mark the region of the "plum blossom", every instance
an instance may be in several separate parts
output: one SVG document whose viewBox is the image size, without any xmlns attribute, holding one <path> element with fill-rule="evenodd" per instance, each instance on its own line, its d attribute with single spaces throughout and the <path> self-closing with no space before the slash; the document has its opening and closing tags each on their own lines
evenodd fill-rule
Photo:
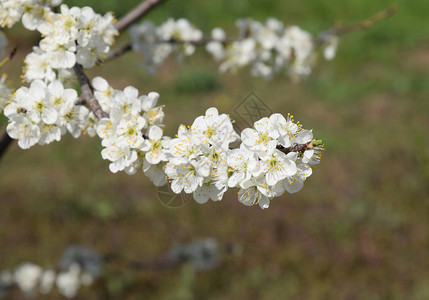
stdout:
<svg viewBox="0 0 429 300">
<path fill-rule="evenodd" d="M 58 79 L 48 84 L 38 79 L 32 81 L 30 87 L 21 87 L 12 96 L 10 101 L 6 106 L 4 110 L 5 116 L 9 118 L 9 123 L 6 129 L 11 138 L 18 139 L 18 144 L 22 149 L 27 149 L 38 143 L 41 145 L 48 144 L 54 141 L 59 141 L 64 134 L 68 131 L 76 138 L 80 136 L 86 125 L 87 119 L 89 115 L 89 111 L 86 107 L 80 106 L 74 106 L 77 99 L 77 92 L 72 89 L 66 89 Z"/>
<path fill-rule="evenodd" d="M 144 65 L 150 73 L 155 73 L 157 68 L 161 65 L 170 54 L 175 53 L 178 59 L 182 60 L 184 56 L 191 56 L 195 51 L 195 47 L 192 43 L 192 41 L 196 41 L 202 38 L 202 32 L 191 24 L 188 20 L 182 18 L 182 19 L 175 20 L 171 18 L 157 28 L 151 21 L 146 21 L 139 25 L 133 25 L 130 29 L 130 33 L 132 41 L 132 46 L 134 50 L 142 53 L 144 58 Z M 173 42 L 175 43 L 164 43 L 165 41 Z"/>
<path fill-rule="evenodd" d="M 260 158 L 269 155 L 271 155 L 274 151 L 278 143 L 278 139 L 279 135 L 278 130 L 276 130 L 275 124 L 269 118 L 265 117 L 260 120 L 255 122 L 254 125 L 255 129 L 247 128 L 242 131 L 241 135 L 241 139 L 243 143 L 247 148 L 256 152 Z"/>
<path fill-rule="evenodd" d="M 192 134 L 197 138 L 199 143 L 207 143 L 221 149 L 227 149 L 229 144 L 236 141 L 239 137 L 233 128 L 232 123 L 229 117 L 225 114 L 219 115 L 217 108 L 209 108 L 206 112 L 205 116 L 201 116 L 196 118 L 191 127 Z"/>
<path fill-rule="evenodd" d="M 14 279 L 18 286 L 25 294 L 32 294 L 37 285 L 40 276 L 41 276 L 43 269 L 37 265 L 30 263 L 23 263 L 16 269 L 14 275 Z"/>
<path fill-rule="evenodd" d="M 145 158 L 148 163 L 156 165 L 162 161 L 166 161 L 167 159 L 166 155 L 163 149 L 167 147 L 165 143 L 169 143 L 165 140 L 166 139 L 162 140 L 162 129 L 155 125 L 149 128 L 148 133 L 148 137 L 144 141 L 144 143 L 142 147 L 142 151 L 146 151 Z"/>
</svg>

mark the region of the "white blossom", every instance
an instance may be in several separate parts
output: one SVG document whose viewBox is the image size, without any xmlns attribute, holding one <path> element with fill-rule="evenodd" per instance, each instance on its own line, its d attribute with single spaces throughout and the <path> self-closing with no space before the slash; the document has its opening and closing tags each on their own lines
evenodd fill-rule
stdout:
<svg viewBox="0 0 429 300">
<path fill-rule="evenodd" d="M 255 129 L 247 128 L 242 131 L 241 135 L 241 139 L 243 143 L 247 148 L 256 152 L 259 157 L 269 156 L 273 153 L 278 143 L 277 139 L 279 135 L 278 131 L 271 119 L 265 117 L 260 120 L 255 122 L 254 125 Z"/>
<path fill-rule="evenodd" d="M 256 204 L 257 204 L 263 209 L 268 208 L 270 203 L 271 198 L 269 198 L 261 192 L 257 186 L 252 186 L 250 187 L 245 189 L 241 188 L 238 193 L 238 201 L 246 206 L 252 206 Z"/>
<path fill-rule="evenodd" d="M 7 125 L 6 130 L 9 136 L 14 139 L 18 139 L 18 145 L 23 149 L 27 149 L 35 145 L 39 140 L 41 135 L 41 131 L 39 126 L 35 125 L 31 120 L 26 117 L 21 116 L 17 116 Z"/>
<path fill-rule="evenodd" d="M 134 50 L 143 53 L 144 63 L 150 73 L 155 73 L 157 68 L 162 65 L 164 61 L 170 54 L 175 53 L 179 60 L 182 60 L 184 56 L 189 56 L 193 54 L 195 50 L 195 47 L 192 43 L 192 41 L 197 41 L 202 38 L 202 32 L 191 24 L 187 19 L 177 19 L 179 20 L 169 19 L 157 28 L 151 21 L 146 21 L 139 25 L 133 25 L 130 29 L 130 33 L 132 40 L 132 46 Z M 166 41 L 172 43 L 165 43 Z"/>
<path fill-rule="evenodd" d="M 214 182 L 210 181 L 211 182 L 204 183 L 200 186 L 196 188 L 196 189 L 193 193 L 193 197 L 195 201 L 201 204 L 205 203 L 209 200 L 211 199 L 213 201 L 221 201 L 224 193 L 224 190 L 219 188 Z"/>
<path fill-rule="evenodd" d="M 278 182 L 288 176 L 292 176 L 296 174 L 297 170 L 295 162 L 297 158 L 297 154 L 295 152 L 291 152 L 287 154 L 285 154 L 278 150 L 274 150 L 272 154 L 264 157 L 261 161 L 261 171 L 265 174 L 265 178 L 268 185 L 273 186 Z"/>
<path fill-rule="evenodd" d="M 110 113 L 110 109 L 112 106 L 112 96 L 114 92 L 114 90 L 108 83 L 105 79 L 99 76 L 96 77 L 92 79 L 92 85 L 94 89 L 94 95 L 97 100 L 102 108 L 106 113 Z"/>
<path fill-rule="evenodd" d="M 145 174 L 151 181 L 155 186 L 164 186 L 167 182 L 167 177 L 164 171 L 165 164 L 161 162 L 161 163 L 155 165 L 151 163 L 150 163 L 146 160 L 144 160 L 142 168 Z"/>
<path fill-rule="evenodd" d="M 4 109 L 5 116 L 9 118 L 9 123 L 6 129 L 11 138 L 18 139 L 18 144 L 21 148 L 26 149 L 38 143 L 42 145 L 57 141 L 68 131 L 76 138 L 80 136 L 81 132 L 85 129 L 90 110 L 82 106 L 76 106 L 77 92 L 72 89 L 65 89 L 60 80 L 55 80 L 48 84 L 38 79 L 32 81 L 30 87 L 22 87 L 18 89 Z"/>
<path fill-rule="evenodd" d="M 23 263 L 16 269 L 14 273 L 14 277 L 15 281 L 18 286 L 25 294 L 29 294 L 33 293 L 38 283 L 40 277 L 43 271 L 41 267 L 32 263 Z"/>
<path fill-rule="evenodd" d="M 242 186 L 246 182 L 251 179 L 252 176 L 259 174 L 260 164 L 257 156 L 255 152 L 249 150 L 242 144 L 240 148 L 231 150 L 228 154 L 227 163 L 231 174 L 228 180 L 228 186 L 231 187 Z"/>
<path fill-rule="evenodd" d="M 167 158 L 163 148 L 165 148 L 165 141 L 162 141 L 162 137 L 163 133 L 161 128 L 155 125 L 150 127 L 148 131 L 148 135 L 144 142 L 142 149 L 144 151 L 146 151 L 145 158 L 148 163 L 156 165 L 162 161 L 167 161 Z"/>
<path fill-rule="evenodd" d="M 29 53 L 25 58 L 24 79 L 28 82 L 38 79 L 46 81 L 52 81 L 56 78 L 56 74 L 50 63 L 50 59 L 49 55 L 38 47 L 33 47 L 33 52 Z"/>
<path fill-rule="evenodd" d="M 68 270 L 64 272 L 58 273 L 56 280 L 56 285 L 60 293 L 64 296 L 68 298 L 72 298 L 76 296 L 78 290 L 81 284 L 80 278 L 80 274 L 81 270 L 78 264 L 71 264 Z"/>
<path fill-rule="evenodd" d="M 206 112 L 205 116 L 197 117 L 191 127 L 192 134 L 197 138 L 199 143 L 208 143 L 213 146 L 220 149 L 228 149 L 229 144 L 236 141 L 239 137 L 233 128 L 232 123 L 229 117 L 225 114 L 219 115 L 217 108 L 209 108 Z"/>
<path fill-rule="evenodd" d="M 335 57 L 336 53 L 338 47 L 339 39 L 338 37 L 333 35 L 329 35 L 325 47 L 323 51 L 324 58 L 327 60 L 331 60 Z"/>
<path fill-rule="evenodd" d="M 47 294 L 51 291 L 53 286 L 55 282 L 55 271 L 48 269 L 43 272 L 40 277 L 40 285 L 39 289 L 42 294 Z"/>
</svg>

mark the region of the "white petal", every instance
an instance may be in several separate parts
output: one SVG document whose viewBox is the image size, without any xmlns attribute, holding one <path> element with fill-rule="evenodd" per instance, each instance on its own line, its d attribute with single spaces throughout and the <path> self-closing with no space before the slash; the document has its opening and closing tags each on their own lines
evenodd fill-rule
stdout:
<svg viewBox="0 0 429 300">
<path fill-rule="evenodd" d="M 206 202 L 210 199 L 209 194 L 205 187 L 200 187 L 202 188 L 198 188 L 194 193 L 193 191 L 193 197 L 195 201 L 201 204 L 207 203 Z"/>
<path fill-rule="evenodd" d="M 177 179 L 176 179 L 172 181 L 171 185 L 171 189 L 174 193 L 178 194 L 182 191 L 183 187 L 180 183 L 181 182 Z"/>
<path fill-rule="evenodd" d="M 269 198 L 264 195 L 262 195 L 262 196 L 258 203 L 261 208 L 264 209 L 268 208 L 270 203 L 270 202 Z"/>
<path fill-rule="evenodd" d="M 161 139 L 162 135 L 162 129 L 159 127 L 155 125 L 153 126 L 149 129 L 149 133 L 148 133 L 150 141 L 151 140 L 157 140 Z"/>
<path fill-rule="evenodd" d="M 127 86 L 124 90 L 124 93 L 128 99 L 137 99 L 138 95 L 138 90 L 135 88 L 131 86 Z"/>
<path fill-rule="evenodd" d="M 303 188 L 304 184 L 303 181 L 302 181 L 295 179 L 292 182 L 287 180 L 285 180 L 284 185 L 284 187 L 288 193 L 295 193 L 299 191 Z"/>
<path fill-rule="evenodd" d="M 42 117 L 43 122 L 44 122 L 47 124 L 54 124 L 56 121 L 58 116 L 58 112 L 53 108 L 46 107 L 48 108 L 45 108 L 41 117 Z"/>
<path fill-rule="evenodd" d="M 93 77 L 92 84 L 94 88 L 95 89 L 99 91 L 104 91 L 108 89 L 109 87 L 109 85 L 107 81 L 103 78 L 99 76 L 98 76 L 94 78 Z"/>
<path fill-rule="evenodd" d="M 296 142 L 299 144 L 303 144 L 311 141 L 313 138 L 312 130 L 303 130 L 301 131 L 300 131 L 296 138 Z"/>
</svg>

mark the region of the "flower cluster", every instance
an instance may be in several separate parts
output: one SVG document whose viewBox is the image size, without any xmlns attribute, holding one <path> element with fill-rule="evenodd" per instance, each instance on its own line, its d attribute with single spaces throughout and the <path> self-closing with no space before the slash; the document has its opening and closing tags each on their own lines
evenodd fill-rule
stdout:
<svg viewBox="0 0 429 300">
<path fill-rule="evenodd" d="M 16 285 L 26 297 L 34 295 L 38 291 L 42 294 L 50 294 L 55 284 L 60 294 L 68 298 L 72 298 L 76 296 L 77 292 L 82 285 L 87 286 L 91 285 L 94 280 L 94 276 L 80 267 L 80 265 L 76 263 L 72 263 L 67 269 L 57 273 L 52 269 L 44 269 L 38 265 L 28 262 L 26 262 L 19 265 L 13 272 L 6 270 L 0 272 L 0 287 L 4 288 Z"/>
<path fill-rule="evenodd" d="M 26 58 L 23 78 L 30 83 L 30 87 L 21 87 L 12 95 L 10 101 L 4 98 L 12 92 L 5 84 L 5 79 L 0 80 L 0 109 L 4 109 L 4 115 L 10 119 L 6 130 L 11 138 L 18 139 L 18 145 L 25 150 L 36 144 L 48 144 L 55 140 L 59 141 L 62 135 L 69 131 L 76 139 L 82 132 L 95 135 L 95 117 L 84 105 L 75 105 L 78 98 L 76 90 L 69 88 L 74 75 L 73 68 L 77 62 L 84 67 L 91 67 L 109 51 L 117 31 L 114 26 L 114 17 L 109 13 L 104 16 L 97 14 L 89 7 L 80 8 L 76 7 L 69 8 L 65 5 L 60 6 L 61 13 L 52 12 L 46 1 L 39 1 L 22 0 L 1 2 L 6 5 L 17 8 L 20 4 L 24 5 L 22 19 L 24 26 L 31 30 L 37 30 L 41 33 L 43 38 L 40 42 Z"/>
<path fill-rule="evenodd" d="M 193 54 L 195 50 L 195 46 L 191 43 L 187 43 L 186 41 L 195 41 L 202 38 L 202 31 L 196 28 L 186 19 L 179 19 L 176 21 L 172 19 L 169 19 L 159 27 L 157 27 L 150 21 L 146 21 L 139 25 L 135 25 L 130 28 L 130 33 L 132 40 L 132 46 L 134 51 L 141 52 L 143 55 L 145 66 L 150 73 L 155 73 L 157 68 L 162 65 L 165 59 L 172 53 L 176 53 L 179 59 L 181 59 L 185 56 L 189 56 Z"/>
<path fill-rule="evenodd" d="M 235 156 L 229 161 L 229 166 L 233 179 L 237 171 L 241 179 L 235 186 L 240 187 L 239 196 L 239 201 L 246 205 L 253 205 L 257 203 L 263 208 L 268 207 L 271 199 L 280 196 L 286 192 L 295 193 L 302 189 L 304 182 L 312 173 L 312 166 L 319 163 L 323 149 L 322 141 L 313 139 L 312 130 L 303 130 L 299 123 L 294 123 L 291 115 L 286 119 L 280 114 L 273 114 L 269 118 L 265 117 L 254 123 L 254 129 L 248 128 L 241 133 L 242 143 L 240 149 L 242 153 Z"/>
<path fill-rule="evenodd" d="M 240 139 L 233 127 L 230 118 L 224 114 L 219 114 L 217 108 L 209 108 L 204 116 L 197 117 L 191 127 L 187 129 L 184 125 L 180 126 L 176 139 L 171 139 L 169 151 L 169 160 L 164 168 L 171 184 L 172 192 L 179 193 L 183 190 L 186 193 L 192 193 L 195 200 L 200 203 L 205 203 L 210 199 L 214 201 L 220 201 L 228 187 L 227 184 L 227 173 L 226 162 L 230 144 Z"/>
<path fill-rule="evenodd" d="M 63 0 L 2 0 L 0 3 L 0 27 L 11 27 L 22 19 L 23 26 L 30 30 L 35 30 L 38 25 L 43 22 L 46 17 L 51 11 L 51 7 L 57 6 L 61 4 Z"/>
<path fill-rule="evenodd" d="M 94 66 L 97 61 L 104 59 L 114 41 L 114 37 L 118 33 L 114 26 L 114 18 L 112 14 L 108 13 L 104 16 L 95 13 L 92 8 L 88 7 L 81 8 L 77 7 L 68 8 L 66 5 L 61 5 L 61 13 L 51 13 L 42 23 L 37 25 L 37 30 L 41 33 L 44 38 L 39 42 L 40 49 L 47 53 L 50 67 L 57 69 L 64 68 L 72 68 L 77 62 L 86 68 Z"/>
<path fill-rule="evenodd" d="M 98 135 L 102 140 L 102 158 L 110 161 L 109 169 L 113 172 L 124 171 L 130 175 L 142 170 L 157 187 L 170 183 L 173 192 L 192 194 L 196 202 L 220 201 L 228 188 L 238 188 L 239 201 L 246 205 L 258 204 L 263 208 L 268 207 L 271 199 L 286 192 L 293 193 L 301 189 L 306 178 L 311 175 L 313 165 L 318 163 L 323 146 L 321 142 L 314 139 L 311 131 L 302 129 L 290 116 L 286 119 L 278 113 L 254 123 L 254 129 L 247 128 L 240 135 L 235 132 L 232 121 L 227 114 L 220 114 L 216 108 L 209 108 L 203 116 L 198 116 L 190 127 L 181 125 L 175 138 L 164 136 L 163 127 L 164 110 L 158 104 L 159 94 L 155 92 L 140 96 L 136 88 L 129 86 L 122 90 L 113 89 L 103 77 L 93 77 L 92 86 L 86 86 L 85 97 L 79 100 L 77 92 L 69 82 L 74 73 L 72 67 L 79 74 L 80 66 L 91 67 L 108 53 L 117 33 L 112 15 L 108 13 L 104 16 L 97 14 L 89 7 L 78 8 L 61 5 L 59 13 L 54 13 L 50 7 L 54 2 L 38 0 L 7 0 L 1 2 L 2 9 L 7 9 L 8 19 L 0 12 L 0 24 L 11 26 L 20 18 L 27 29 L 40 31 L 43 39 L 26 58 L 23 78 L 30 83 L 30 87 L 21 87 L 14 93 L 7 87 L 4 76 L 0 81 L 0 108 L 9 120 L 6 130 L 10 137 L 18 140 L 19 147 L 27 149 L 37 144 L 42 145 L 57 141 L 67 132 L 76 138 L 85 133 L 91 136 Z M 285 68 L 292 74 L 306 75 L 311 71 L 310 64 L 313 55 L 314 43 L 311 35 L 295 26 L 285 28 L 280 21 L 271 18 L 264 24 L 247 19 L 237 22 L 240 32 L 239 38 L 229 41 L 221 28 L 214 28 L 211 39 L 204 39 L 201 31 L 184 19 L 175 20 L 170 19 L 159 27 L 148 21 L 130 28 L 134 49 L 143 52 L 148 69 L 154 70 L 173 52 L 179 57 L 193 55 L 196 45 L 207 44 L 207 49 L 217 61 L 221 61 L 220 70 L 227 71 L 249 66 L 253 75 L 267 77 Z M 325 56 L 329 59 L 334 56 L 338 39 L 326 36 Z M 85 103 L 98 113 L 100 109 L 109 116 L 98 120 Z M 88 79 L 78 76 L 83 88 Z"/>
<path fill-rule="evenodd" d="M 115 19 L 110 12 L 103 16 L 95 13 L 91 7 L 69 7 L 61 4 L 60 13 L 53 13 L 45 1 L 29 0 L 8 0 L 0 5 L 9 5 L 25 12 L 22 17 L 23 25 L 30 30 L 37 30 L 41 33 L 43 38 L 40 42 L 38 47 L 33 47 L 33 51 L 26 56 L 23 74 L 23 79 L 29 82 L 38 79 L 49 82 L 60 78 L 64 83 L 68 81 L 72 75 L 69 70 L 77 63 L 81 64 L 85 69 L 94 66 L 97 61 L 102 61 L 114 43 L 114 38 L 118 33 L 114 26 Z M 25 5 L 20 2 L 24 1 Z"/>
<path fill-rule="evenodd" d="M 161 186 L 169 182 L 174 193 L 190 193 L 198 203 L 204 203 L 209 200 L 220 201 L 228 188 L 239 188 L 239 201 L 246 205 L 258 204 L 263 208 L 268 207 L 271 199 L 280 196 L 285 192 L 294 193 L 301 189 L 305 180 L 312 174 L 312 166 L 318 165 L 323 147 L 322 142 L 314 139 L 311 130 L 303 130 L 299 122 L 295 124 L 291 116 L 286 119 L 280 114 L 274 114 L 268 118 L 264 118 L 254 123 L 254 129 L 248 128 L 241 132 L 241 145 L 237 148 L 231 148 L 233 143 L 240 141 L 240 136 L 235 131 L 228 115 L 219 113 L 216 108 L 209 108 L 204 115 L 197 117 L 191 126 L 181 125 L 175 138 L 163 137 L 162 122 L 163 114 L 161 106 L 156 107 L 159 94 L 153 92 L 139 97 L 136 89 L 128 86 L 122 91 L 113 89 L 104 78 L 97 77 L 92 80 L 96 96 L 104 110 L 109 112 L 109 118 L 103 118 L 96 126 L 97 133 L 102 140 L 102 157 L 111 162 L 109 167 L 112 172 L 124 171 L 129 174 L 133 174 L 138 170 L 143 170 L 156 186 Z"/>
<path fill-rule="evenodd" d="M 194 53 L 195 45 L 206 44 L 206 49 L 213 57 L 217 61 L 221 63 L 219 68 L 220 72 L 235 71 L 244 67 L 250 67 L 251 75 L 267 78 L 271 78 L 274 74 L 285 71 L 292 76 L 296 78 L 309 75 L 311 71 L 311 66 L 314 60 L 316 44 L 310 33 L 296 26 L 285 27 L 282 22 L 274 18 L 268 18 L 265 24 L 249 19 L 241 19 L 236 22 L 239 29 L 239 36 L 234 39 L 228 39 L 223 29 L 219 28 L 213 28 L 210 39 L 203 39 L 201 31 L 192 26 L 187 20 L 183 19 L 176 21 L 170 20 L 158 27 L 149 21 L 133 26 L 130 30 L 133 50 L 143 53 L 145 65 L 150 72 L 154 72 L 173 51 L 187 56 Z M 333 58 L 338 44 L 338 38 L 330 35 L 329 39 L 324 39 L 325 48 L 324 53 L 325 58 L 329 60 Z"/>
<path fill-rule="evenodd" d="M 204 203 L 209 200 L 218 201 L 222 199 L 223 195 L 228 188 L 236 187 L 240 189 L 238 193 L 239 201 L 245 205 L 252 205 L 259 204 L 261 208 L 267 208 L 272 198 L 280 196 L 285 192 L 294 193 L 298 191 L 303 187 L 303 183 L 312 173 L 311 166 L 318 164 L 323 147 L 320 141 L 314 140 L 312 132 L 308 130 L 302 130 L 300 125 L 293 122 L 291 117 L 285 118 L 280 114 L 274 114 L 268 118 L 264 118 L 254 123 L 255 129 L 246 128 L 241 134 L 241 143 L 240 148 L 230 149 L 230 144 L 239 140 L 240 138 L 234 130 L 231 121 L 227 115 L 223 114 L 219 115 L 216 108 L 209 108 L 204 116 L 198 117 L 189 129 L 182 125 L 179 129 L 178 137 L 170 141 L 167 153 L 168 162 L 164 168 L 173 192 L 180 193 L 183 189 L 184 193 L 192 193 L 195 200 L 200 203 Z"/>
<path fill-rule="evenodd" d="M 115 173 L 123 170 L 129 174 L 133 174 L 144 165 L 151 164 L 156 164 L 166 159 L 161 147 L 167 140 L 163 137 L 162 126 L 163 115 L 162 106 L 156 106 L 159 97 L 158 93 L 152 92 L 147 95 L 138 96 L 138 90 L 131 86 L 127 87 L 122 91 L 111 88 L 105 79 L 99 77 L 93 78 L 93 85 L 95 89 L 95 96 L 99 101 L 102 108 L 109 113 L 109 118 L 104 118 L 99 121 L 96 128 L 98 136 L 102 139 L 102 144 L 104 148 L 101 153 L 103 158 L 111 161 L 109 167 L 111 171 Z"/>
<path fill-rule="evenodd" d="M 213 55 L 215 59 L 222 61 L 220 67 L 220 71 L 236 70 L 249 65 L 252 75 L 270 78 L 275 74 L 286 69 L 292 74 L 303 76 L 310 74 L 312 58 L 314 54 L 314 46 L 311 34 L 301 29 L 297 26 L 284 27 L 283 23 L 273 18 L 269 18 L 265 24 L 249 19 L 241 19 L 237 21 L 240 39 L 231 43 L 223 47 L 224 40 L 216 38 L 216 32 L 211 33 L 214 41 L 207 45 L 207 50 Z"/>
<path fill-rule="evenodd" d="M 74 138 L 78 138 L 87 125 L 90 115 L 88 109 L 81 105 L 75 105 L 77 98 L 77 92 L 73 89 L 65 89 L 59 80 L 55 80 L 48 84 L 40 80 L 34 80 L 29 87 L 21 87 L 12 95 L 11 100 L 4 109 L 5 116 L 9 118 L 9 123 L 6 129 L 8 134 L 11 138 L 18 139 L 18 145 L 23 149 L 27 149 L 36 144 L 49 144 L 55 140 L 59 141 L 62 135 L 69 131 Z"/>
</svg>

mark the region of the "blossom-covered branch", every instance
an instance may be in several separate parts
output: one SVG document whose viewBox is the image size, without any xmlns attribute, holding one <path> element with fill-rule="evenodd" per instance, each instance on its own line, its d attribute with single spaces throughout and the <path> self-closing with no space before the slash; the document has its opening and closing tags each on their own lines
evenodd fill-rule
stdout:
<svg viewBox="0 0 429 300">
<path fill-rule="evenodd" d="M 236 133 L 229 117 L 225 114 L 220 114 L 216 108 L 209 108 L 204 116 L 197 117 L 191 126 L 180 125 L 176 138 L 164 137 L 162 120 L 164 116 L 161 106 L 157 106 L 159 94 L 152 92 L 147 95 L 139 96 L 136 88 L 128 87 L 122 91 L 114 89 L 102 77 L 97 77 L 92 80 L 96 96 L 104 110 L 109 112 L 109 118 L 101 119 L 96 129 L 104 147 L 102 157 L 110 162 L 109 168 L 114 173 L 122 171 L 133 175 L 141 169 L 157 187 L 170 183 L 173 192 L 192 194 L 197 202 L 204 203 L 209 200 L 220 201 L 227 189 L 235 187 L 239 188 L 239 201 L 246 205 L 258 205 L 266 209 L 273 198 L 281 195 L 285 192 L 293 193 L 299 191 L 303 186 L 303 182 L 312 174 L 311 167 L 319 163 L 323 149 L 323 143 L 313 138 L 312 131 L 304 130 L 299 123 L 294 123 L 292 115 L 285 118 L 279 113 L 255 122 L 254 129 L 248 128 L 242 131 L 240 135 Z M 230 149 L 231 144 L 241 140 L 241 144 L 238 148 Z"/>
<path fill-rule="evenodd" d="M 81 134 L 100 137 L 103 148 L 101 156 L 110 162 L 109 168 L 111 172 L 125 171 L 128 175 L 143 171 L 156 186 L 170 184 L 173 192 L 192 194 L 196 202 L 220 201 L 228 188 L 238 188 L 238 200 L 245 205 L 258 205 L 262 208 L 269 207 L 271 200 L 286 193 L 295 193 L 303 187 L 304 182 L 312 173 L 312 167 L 319 163 L 323 149 L 322 141 L 315 139 L 311 130 L 306 130 L 289 115 L 285 117 L 279 113 L 265 117 L 254 123 L 254 128 L 246 128 L 238 135 L 229 116 L 218 112 L 214 107 L 208 109 L 204 116 L 197 117 L 191 126 L 180 125 L 176 137 L 172 138 L 164 135 L 163 106 L 158 104 L 159 94 L 155 92 L 140 95 L 136 88 L 129 86 L 122 90 L 115 89 L 103 78 L 98 76 L 90 80 L 83 71 L 105 58 L 108 54 L 120 27 L 114 25 L 114 17 L 110 14 L 101 16 L 88 7 L 81 8 L 62 5 L 59 13 L 54 13 L 49 6 L 41 6 L 40 0 L 7 0 L 22 16 L 22 22 L 27 29 L 40 31 L 43 38 L 26 58 L 23 79 L 29 83 L 29 87 L 22 86 L 6 100 L 0 102 L 9 121 L 6 129 L 10 138 L 18 140 L 18 146 L 24 149 L 57 141 L 68 132 L 77 139 Z M 213 29 L 211 38 L 203 38 L 202 32 L 183 19 L 176 21 L 171 19 L 157 29 L 150 21 L 131 28 L 133 47 L 151 55 L 147 55 L 149 68 L 159 66 L 165 57 L 174 52 L 180 56 L 193 54 L 196 45 L 205 45 L 214 58 L 221 61 L 221 71 L 234 70 L 250 64 L 253 74 L 268 77 L 285 68 L 292 74 L 303 75 L 308 74 L 315 44 L 310 34 L 295 26 L 286 27 L 278 20 L 271 18 L 264 24 L 248 19 L 237 22 L 240 31 L 237 39 L 229 39 L 221 28 Z M 162 1 L 146 1 L 123 21 L 126 27 Z M 21 1 L 34 1 L 32 9 L 20 10 Z M 80 95 L 72 83 L 75 75 L 81 87 Z M 3 24 L 11 24 L 14 20 L 2 19 Z M 238 147 L 231 149 L 232 143 L 241 143 Z"/>
<path fill-rule="evenodd" d="M 203 37 L 202 32 L 185 19 L 176 20 L 171 19 L 157 28 L 151 21 L 146 21 L 139 25 L 132 26 L 130 30 L 133 42 L 117 50 L 113 50 L 108 56 L 108 60 L 119 56 L 131 50 L 143 53 L 144 65 L 150 73 L 154 73 L 157 69 L 170 54 L 175 53 L 179 59 L 192 55 L 195 51 L 195 46 L 206 46 L 207 51 L 212 55 L 215 60 L 221 62 L 220 72 L 233 71 L 249 65 L 252 75 L 270 78 L 277 73 L 285 71 L 295 79 L 308 75 L 315 60 L 315 54 L 317 46 L 323 46 L 323 56 L 328 60 L 333 59 L 338 45 L 338 36 L 359 30 L 367 29 L 377 22 L 393 15 L 396 11 L 396 5 L 384 10 L 365 20 L 348 26 L 335 26 L 328 30 L 321 33 L 314 40 L 310 34 L 296 26 L 285 27 L 280 21 L 270 17 L 265 24 L 249 19 L 238 20 L 239 34 L 238 38 L 227 38 L 225 32 L 219 28 L 213 29 L 211 37 Z"/>
</svg>

